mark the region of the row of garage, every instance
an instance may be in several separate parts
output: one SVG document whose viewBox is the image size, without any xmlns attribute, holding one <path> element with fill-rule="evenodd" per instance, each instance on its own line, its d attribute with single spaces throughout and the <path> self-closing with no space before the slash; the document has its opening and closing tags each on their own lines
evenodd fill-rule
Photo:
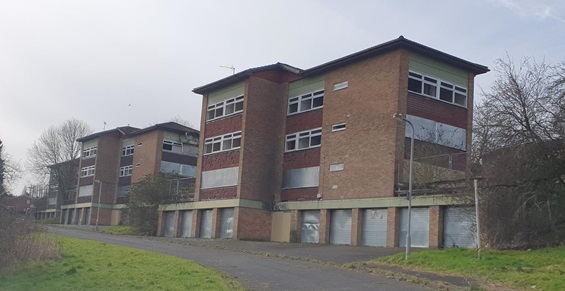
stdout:
<svg viewBox="0 0 565 291">
<path fill-rule="evenodd" d="M 454 247 L 471 248 L 475 246 L 475 222 L 474 209 L 469 207 L 443 207 L 442 240 L 443 247 Z M 360 209 L 360 239 L 359 244 L 366 246 L 374 246 L 383 247 L 387 246 L 388 211 L 385 207 L 381 209 Z M 347 245 L 352 244 L 352 229 L 355 225 L 352 220 L 352 209 L 347 209 L 330 210 L 329 229 L 329 243 Z M 426 207 L 412 208 L 411 215 L 411 246 L 424 248 L 429 247 L 430 225 L 430 208 Z M 164 228 L 164 235 L 168 237 L 178 236 L 183 237 L 190 237 L 192 233 L 193 221 L 193 210 L 179 211 L 179 223 L 178 234 L 175 234 L 175 211 L 163 212 Z M 300 241 L 304 243 L 320 243 L 320 210 L 305 210 L 301 212 L 300 233 Z M 225 208 L 221 208 L 219 238 L 233 238 L 234 208 Z M 212 210 L 200 210 L 199 238 L 212 238 Z M 398 237 L 398 246 L 404 247 L 406 243 L 408 208 L 400 208 L 398 226 L 396 233 Z"/>
</svg>

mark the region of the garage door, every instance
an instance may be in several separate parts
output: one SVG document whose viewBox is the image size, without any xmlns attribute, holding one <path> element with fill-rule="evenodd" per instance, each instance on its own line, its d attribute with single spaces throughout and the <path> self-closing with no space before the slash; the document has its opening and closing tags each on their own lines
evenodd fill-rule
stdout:
<svg viewBox="0 0 565 291">
<path fill-rule="evenodd" d="M 173 237 L 174 235 L 174 231 L 175 213 L 174 211 L 170 211 L 168 212 L 164 212 L 165 218 L 164 236 L 167 237 Z"/>
<path fill-rule="evenodd" d="M 221 230 L 220 237 L 223 238 L 232 238 L 233 236 L 233 219 L 234 209 L 232 208 L 226 208 L 221 210 Z"/>
<path fill-rule="evenodd" d="M 468 207 L 446 207 L 444 213 L 444 231 L 443 246 L 447 248 L 472 248 L 476 246 L 475 239 L 476 224 L 475 209 Z"/>
<path fill-rule="evenodd" d="M 333 210 L 331 213 L 330 236 L 330 244 L 351 244 L 351 234 L 352 210 Z"/>
<path fill-rule="evenodd" d="M 211 238 L 212 234 L 212 210 L 203 210 L 201 213 L 200 235 L 201 238 Z"/>
<path fill-rule="evenodd" d="M 319 241 L 320 212 L 317 210 L 313 211 L 303 211 L 302 214 L 301 238 L 301 242 L 306 243 L 318 243 Z"/>
<path fill-rule="evenodd" d="M 182 213 L 181 222 L 181 237 L 191 237 L 192 227 L 192 217 L 193 213 L 191 209 L 187 211 L 183 211 Z"/>
<path fill-rule="evenodd" d="M 387 209 L 363 209 L 362 234 L 362 244 L 366 246 L 386 246 L 387 234 Z"/>
<path fill-rule="evenodd" d="M 429 247 L 429 208 L 412 208 L 411 223 L 411 247 Z M 400 220 L 399 243 L 399 247 L 405 247 L 406 245 L 407 226 L 408 220 L 408 209 L 404 207 L 401 211 Z"/>
</svg>

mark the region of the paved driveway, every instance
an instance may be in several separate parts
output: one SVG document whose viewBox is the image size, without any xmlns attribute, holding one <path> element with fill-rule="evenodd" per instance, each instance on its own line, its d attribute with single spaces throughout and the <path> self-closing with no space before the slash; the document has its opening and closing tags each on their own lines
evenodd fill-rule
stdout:
<svg viewBox="0 0 565 291">
<path fill-rule="evenodd" d="M 340 263 L 366 260 L 379 255 L 380 249 L 345 246 L 333 246 L 275 243 L 269 243 L 238 241 L 143 237 L 110 235 L 76 229 L 59 227 L 49 227 L 49 232 L 87 239 L 127 246 L 163 253 L 194 261 L 204 266 L 223 271 L 239 280 L 244 287 L 251 290 L 427 290 L 422 287 L 380 276 L 339 268 L 319 261 Z M 313 259 L 310 261 L 289 259 L 288 256 Z M 383 253 L 398 251 L 382 249 Z M 274 256 L 266 256 L 262 253 L 274 254 Z"/>
</svg>

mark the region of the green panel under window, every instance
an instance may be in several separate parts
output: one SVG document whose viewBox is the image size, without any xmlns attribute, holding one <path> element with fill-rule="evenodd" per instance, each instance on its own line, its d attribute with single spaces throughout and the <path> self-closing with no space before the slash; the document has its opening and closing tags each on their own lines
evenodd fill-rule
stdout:
<svg viewBox="0 0 565 291">
<path fill-rule="evenodd" d="M 467 88 L 468 84 L 468 73 L 461 69 L 455 67 L 421 55 L 412 54 L 410 60 L 410 70 L 427 75 L 431 77 L 436 77 L 442 80 Z"/>
<path fill-rule="evenodd" d="M 98 139 L 94 139 L 92 140 L 88 140 L 90 141 L 83 142 L 83 147 L 84 149 L 92 147 L 97 146 Z"/>
<path fill-rule="evenodd" d="M 294 97 L 306 93 L 312 92 L 320 89 L 324 89 L 325 81 L 325 76 L 322 75 L 314 77 L 298 80 L 289 84 L 289 97 Z"/>
<path fill-rule="evenodd" d="M 174 133 L 170 132 L 164 132 L 164 140 L 175 141 L 180 141 L 180 139 L 179 134 Z"/>
<path fill-rule="evenodd" d="M 124 139 L 122 143 L 122 147 L 130 146 L 135 144 L 135 140 L 132 138 L 126 138 L 128 139 Z"/>
<path fill-rule="evenodd" d="M 245 84 L 246 83 L 242 82 L 240 83 L 234 84 L 210 93 L 208 96 L 208 105 L 211 105 L 225 100 L 243 95 L 244 95 L 245 88 Z"/>
</svg>

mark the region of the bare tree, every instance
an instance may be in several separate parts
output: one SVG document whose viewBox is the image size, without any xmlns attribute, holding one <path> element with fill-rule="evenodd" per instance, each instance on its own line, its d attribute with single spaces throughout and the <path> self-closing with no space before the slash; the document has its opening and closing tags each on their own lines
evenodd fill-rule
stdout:
<svg viewBox="0 0 565 291">
<path fill-rule="evenodd" d="M 57 126 L 51 126 L 34 142 L 28 151 L 28 168 L 36 175 L 37 184 L 41 184 L 45 185 L 48 179 L 57 186 L 57 196 L 59 197 L 68 191 L 76 187 L 76 181 L 78 173 L 79 161 L 81 146 L 76 140 L 89 134 L 93 131 L 85 122 L 75 119 L 71 119 Z"/>
<path fill-rule="evenodd" d="M 482 92 L 486 100 L 476 108 L 473 141 L 473 149 L 475 160 L 481 162 L 482 175 L 486 178 L 487 187 L 483 191 L 485 226 L 487 239 L 493 247 L 528 247 L 558 243 L 565 235 L 565 215 L 562 210 L 565 206 L 565 145 L 564 141 L 565 93 L 565 64 L 553 65 L 525 58 L 517 66 L 509 56 L 504 59 L 499 59 L 495 70 L 499 75 L 488 93 Z"/>
<path fill-rule="evenodd" d="M 9 195 L 12 189 L 13 184 L 20 178 L 20 174 L 21 170 L 18 164 L 12 160 L 10 158 L 7 154 L 3 152 L 3 145 L 0 139 L 0 196 Z"/>
<path fill-rule="evenodd" d="M 191 122 L 187 120 L 182 118 L 178 115 L 176 115 L 170 119 L 171 122 L 175 122 L 179 124 L 183 125 L 187 127 L 194 128 L 194 127 Z"/>
</svg>

